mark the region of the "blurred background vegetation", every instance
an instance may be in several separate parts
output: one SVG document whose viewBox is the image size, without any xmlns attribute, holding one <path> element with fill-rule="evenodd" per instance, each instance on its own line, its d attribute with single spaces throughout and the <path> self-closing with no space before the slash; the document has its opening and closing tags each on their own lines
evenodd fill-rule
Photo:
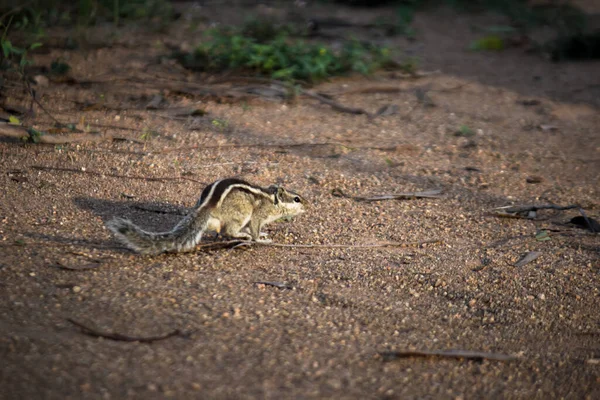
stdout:
<svg viewBox="0 0 600 400">
<path fill-rule="evenodd" d="M 190 51 L 177 51 L 172 55 L 187 68 L 205 71 L 217 71 L 229 69 L 242 69 L 278 79 L 289 80 L 319 81 L 330 76 L 353 72 L 368 74 L 376 69 L 389 66 L 399 67 L 409 73 L 416 67 L 416 60 L 408 60 L 400 64 L 392 62 L 391 50 L 380 45 L 349 37 L 341 47 L 333 48 L 326 42 L 315 41 L 317 27 L 314 19 L 294 23 L 250 16 L 238 27 L 217 24 L 204 32 L 201 43 Z M 385 35 L 402 35 L 412 39 L 417 34 L 411 26 L 416 12 L 437 7 L 450 7 L 465 13 L 497 13 L 505 16 L 508 22 L 504 25 L 487 27 L 479 40 L 470 44 L 470 49 L 476 51 L 493 51 L 505 49 L 508 37 L 523 36 L 540 27 L 550 27 L 556 34 L 552 42 L 539 44 L 540 48 L 545 47 L 555 60 L 570 57 L 574 46 L 586 56 L 600 52 L 598 33 L 588 33 L 587 15 L 568 1 L 533 2 L 524 0 L 322 0 L 313 3 L 335 6 L 374 7 L 385 6 L 395 11 L 385 18 L 372 21 L 371 28 L 380 30 Z M 4 69 L 16 69 L 22 72 L 31 63 L 28 54 L 43 46 L 53 28 L 71 30 L 65 46 L 75 49 L 78 44 L 76 37 L 89 28 L 100 25 L 112 25 L 116 28 L 137 25 L 159 32 L 165 31 L 172 22 L 182 17 L 174 5 L 183 3 L 166 0 L 77 0 L 70 2 L 55 0 L 0 1 L 0 22 L 2 51 L 0 65 Z M 301 1 L 282 1 L 252 2 L 237 1 L 233 3 L 248 7 L 258 3 L 282 7 L 300 7 Z M 68 70 L 68 66 L 59 65 L 61 70 Z"/>
</svg>

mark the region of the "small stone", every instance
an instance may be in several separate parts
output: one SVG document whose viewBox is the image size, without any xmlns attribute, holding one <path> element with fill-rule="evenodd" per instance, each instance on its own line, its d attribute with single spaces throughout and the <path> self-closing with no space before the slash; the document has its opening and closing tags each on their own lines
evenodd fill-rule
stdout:
<svg viewBox="0 0 600 400">
<path fill-rule="evenodd" d="M 34 80 L 38 86 L 43 87 L 48 86 L 49 82 L 49 80 L 46 76 L 42 75 L 37 75 L 33 78 Z"/>
<path fill-rule="evenodd" d="M 538 299 L 543 300 L 547 299 L 546 298 L 544 294 L 542 293 L 541 293 L 537 295 Z"/>
<path fill-rule="evenodd" d="M 72 289 L 72 290 L 74 293 L 78 293 L 81 292 L 82 288 L 79 286 L 74 286 Z"/>
</svg>

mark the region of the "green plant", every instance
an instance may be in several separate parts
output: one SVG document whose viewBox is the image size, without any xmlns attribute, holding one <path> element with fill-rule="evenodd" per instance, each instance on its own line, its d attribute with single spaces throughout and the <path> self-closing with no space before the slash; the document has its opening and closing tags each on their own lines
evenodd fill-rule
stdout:
<svg viewBox="0 0 600 400">
<path fill-rule="evenodd" d="M 410 27 L 414 17 L 415 7 L 411 4 L 404 4 L 397 7 L 396 12 L 396 27 L 397 31 L 396 33 L 408 36 L 413 37 L 415 33 L 413 28 Z"/>
<path fill-rule="evenodd" d="M 59 59 L 56 59 L 51 62 L 50 69 L 50 73 L 54 75 L 63 75 L 67 74 L 70 70 L 71 69 L 70 65 L 64 62 Z"/>
<path fill-rule="evenodd" d="M 10 19 L 8 23 L 4 24 L 4 22 L 0 20 L 0 28 L 4 28 L 2 36 L 0 39 L 0 44 L 2 51 L 0 65 L 7 68 L 13 68 L 23 73 L 26 66 L 32 62 L 27 57 L 28 52 L 42 46 L 42 44 L 38 42 L 31 43 L 25 47 L 20 47 L 13 45 L 11 41 L 8 37 L 8 34 L 12 19 Z"/>
<path fill-rule="evenodd" d="M 468 126 L 466 125 L 461 125 L 457 131 L 455 132 L 455 136 L 467 137 L 471 137 L 475 135 L 475 131 Z"/>
<path fill-rule="evenodd" d="M 40 138 L 45 134 L 45 132 L 39 131 L 33 128 L 28 128 L 28 131 L 29 137 L 24 137 L 23 140 L 27 142 L 38 143 L 40 142 Z"/>
<path fill-rule="evenodd" d="M 141 135 L 140 136 L 140 140 L 147 141 L 148 141 L 159 136 L 159 133 L 155 130 L 148 128 L 144 128 Z"/>
<path fill-rule="evenodd" d="M 505 47 L 505 41 L 501 36 L 497 35 L 488 35 L 474 41 L 470 44 L 469 49 L 475 51 L 483 51 L 481 50 L 496 51 L 503 50 Z"/>
<path fill-rule="evenodd" d="M 408 58 L 404 60 L 400 63 L 398 64 L 398 68 L 403 72 L 407 73 L 408 74 L 415 74 L 417 71 L 419 62 L 418 58 L 414 57 L 408 57 Z"/>
<path fill-rule="evenodd" d="M 389 50 L 363 44 L 355 40 L 347 41 L 341 49 L 336 51 L 325 45 L 292 39 L 286 34 L 281 34 L 262 43 L 252 37 L 249 37 L 229 28 L 211 30 L 208 34 L 206 40 L 191 53 L 176 55 L 185 67 L 209 71 L 220 71 L 230 69 L 248 70 L 277 79 L 318 81 L 334 75 L 338 75 L 349 72 L 358 72 L 367 74 L 389 61 Z"/>
<path fill-rule="evenodd" d="M 557 2 L 549 2 L 545 4 L 532 5 L 531 2 L 524 0 L 444 0 L 444 2 L 462 11 L 490 11 L 502 14 L 508 17 L 512 25 L 522 30 L 526 30 L 543 25 L 553 28 L 561 35 L 578 34 L 585 30 L 587 21 L 585 13 L 573 5 Z"/>
<path fill-rule="evenodd" d="M 291 26 L 283 24 L 277 24 L 273 19 L 252 17 L 247 19 L 240 30 L 240 34 L 246 37 L 254 39 L 259 43 L 266 43 L 275 39 L 281 35 L 285 35 L 292 34 L 294 30 Z"/>
<path fill-rule="evenodd" d="M 155 27 L 160 26 L 164 22 L 172 19 L 174 15 L 173 7 L 169 0 L 77 0 L 71 3 L 58 0 L 23 0 L 21 5 L 7 8 L 0 4 L 0 15 L 12 17 L 14 28 L 23 31 L 32 32 L 42 36 L 44 27 L 56 25 L 68 25 L 76 22 L 79 27 L 85 27 L 94 24 L 99 21 L 112 21 L 117 26 L 124 20 L 130 21 L 137 20 L 148 20 L 152 19 L 155 23 L 150 26 Z"/>
<path fill-rule="evenodd" d="M 213 119 L 211 122 L 212 126 L 216 129 L 215 130 L 221 133 L 225 132 L 229 125 L 227 121 L 222 119 Z"/>
</svg>

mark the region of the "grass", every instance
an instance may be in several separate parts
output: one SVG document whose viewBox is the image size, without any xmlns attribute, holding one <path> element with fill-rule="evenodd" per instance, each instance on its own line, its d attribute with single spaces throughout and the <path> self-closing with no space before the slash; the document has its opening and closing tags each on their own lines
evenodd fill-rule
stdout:
<svg viewBox="0 0 600 400">
<path fill-rule="evenodd" d="M 59 0 L 32 0 L 23 2 L 20 6 L 6 7 L 4 3 L 0 2 L 0 15 L 9 15 L 13 17 L 13 21 L 15 29 L 43 32 L 43 28 L 51 26 L 71 26 L 75 24 L 82 26 L 88 26 L 100 22 L 111 22 L 118 24 L 122 21 L 129 22 L 139 20 L 152 20 L 171 19 L 174 14 L 171 2 L 167 0 L 77 0 L 72 4 Z"/>
<path fill-rule="evenodd" d="M 16 6 L 5 2 L 0 2 L 0 45 L 2 49 L 0 56 L 0 68 L 4 70 L 13 69 L 23 73 L 25 67 L 31 63 L 28 57 L 28 53 L 42 45 L 42 40 L 45 36 L 45 28 L 56 26 L 72 26 L 85 27 L 101 22 L 112 22 L 117 25 L 122 21 L 154 20 L 156 27 L 173 18 L 174 13 L 171 4 L 168 0 L 76 0 L 74 5 L 58 0 L 30 0 Z M 68 73 L 68 67 L 65 63 L 53 64 L 51 68 L 54 72 L 60 74 Z"/>
</svg>

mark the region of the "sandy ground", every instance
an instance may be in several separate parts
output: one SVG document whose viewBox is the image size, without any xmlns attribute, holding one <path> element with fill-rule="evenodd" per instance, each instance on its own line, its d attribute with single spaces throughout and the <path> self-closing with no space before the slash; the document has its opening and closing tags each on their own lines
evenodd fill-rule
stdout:
<svg viewBox="0 0 600 400">
<path fill-rule="evenodd" d="M 55 46 L 34 59 L 42 65 L 60 56 L 72 66 L 71 82 L 53 80 L 38 89 L 42 103 L 57 118 L 130 140 L 53 146 L 0 142 L 0 299 L 0 383 L 3 399 L 188 398 L 445 398 L 600 399 L 600 243 L 598 235 L 568 224 L 579 210 L 541 210 L 535 220 L 498 218 L 488 213 L 494 207 L 525 204 L 581 205 L 589 217 L 600 218 L 600 78 L 598 62 L 554 64 L 519 47 L 498 53 L 475 53 L 464 50 L 477 35 L 469 26 L 496 23 L 499 17 L 459 15 L 449 10 L 431 10 L 415 16 L 416 40 L 381 38 L 388 45 L 421 59 L 419 70 L 440 72 L 413 80 L 385 70 L 372 77 L 339 77 L 312 89 L 335 95 L 336 101 L 373 112 L 386 104 L 398 105 L 398 112 L 371 120 L 363 115 L 343 114 L 304 96 L 289 104 L 253 99 L 219 101 L 169 89 L 177 80 L 187 85 L 210 84 L 209 76 L 186 71 L 169 60 L 161 59 L 170 43 L 194 43 L 211 19 L 233 15 L 231 11 L 207 7 L 200 10 L 209 20 L 193 31 L 182 21 L 163 33 L 96 30 L 89 34 L 89 45 L 74 51 Z M 103 223 L 114 216 L 125 216 L 149 230 L 167 230 L 193 205 L 205 184 L 232 175 L 263 185 L 278 183 L 303 194 L 311 203 L 310 211 L 293 221 L 271 224 L 267 230 L 276 243 L 372 245 L 401 241 L 405 247 L 291 248 L 260 247 L 150 257 L 133 254 L 115 243 Z M 514 356 L 510 361 L 410 357 L 389 361 L 380 354 L 386 351 L 465 349 Z M 353 196 L 443 189 L 441 198 L 397 201 L 361 202 L 331 195 L 335 188 Z M 305 11 L 364 21 L 388 10 L 355 11 L 318 5 Z M 173 336 L 147 344 L 91 337 L 70 320 L 99 332 L 144 338 L 178 332 Z M 519 268 L 514 263 L 529 250 L 541 253 L 537 259 Z M 26 94 L 14 88 L 5 93 L 6 102 L 25 102 Z M 172 111 L 191 108 L 206 111 L 205 116 L 178 116 Z M 53 122 L 40 111 L 34 122 L 45 128 Z M 163 99 L 156 110 L 145 107 L 158 93 Z M 424 105 L 416 94 L 425 91 L 434 105 Z M 469 137 L 455 135 L 462 125 L 475 133 Z M 372 87 L 394 87 L 394 92 L 372 92 Z M 284 283 L 284 289 L 255 282 Z M 257 11 L 276 14 L 282 10 L 261 8 Z M 546 229 L 549 240 L 535 240 Z"/>
</svg>

